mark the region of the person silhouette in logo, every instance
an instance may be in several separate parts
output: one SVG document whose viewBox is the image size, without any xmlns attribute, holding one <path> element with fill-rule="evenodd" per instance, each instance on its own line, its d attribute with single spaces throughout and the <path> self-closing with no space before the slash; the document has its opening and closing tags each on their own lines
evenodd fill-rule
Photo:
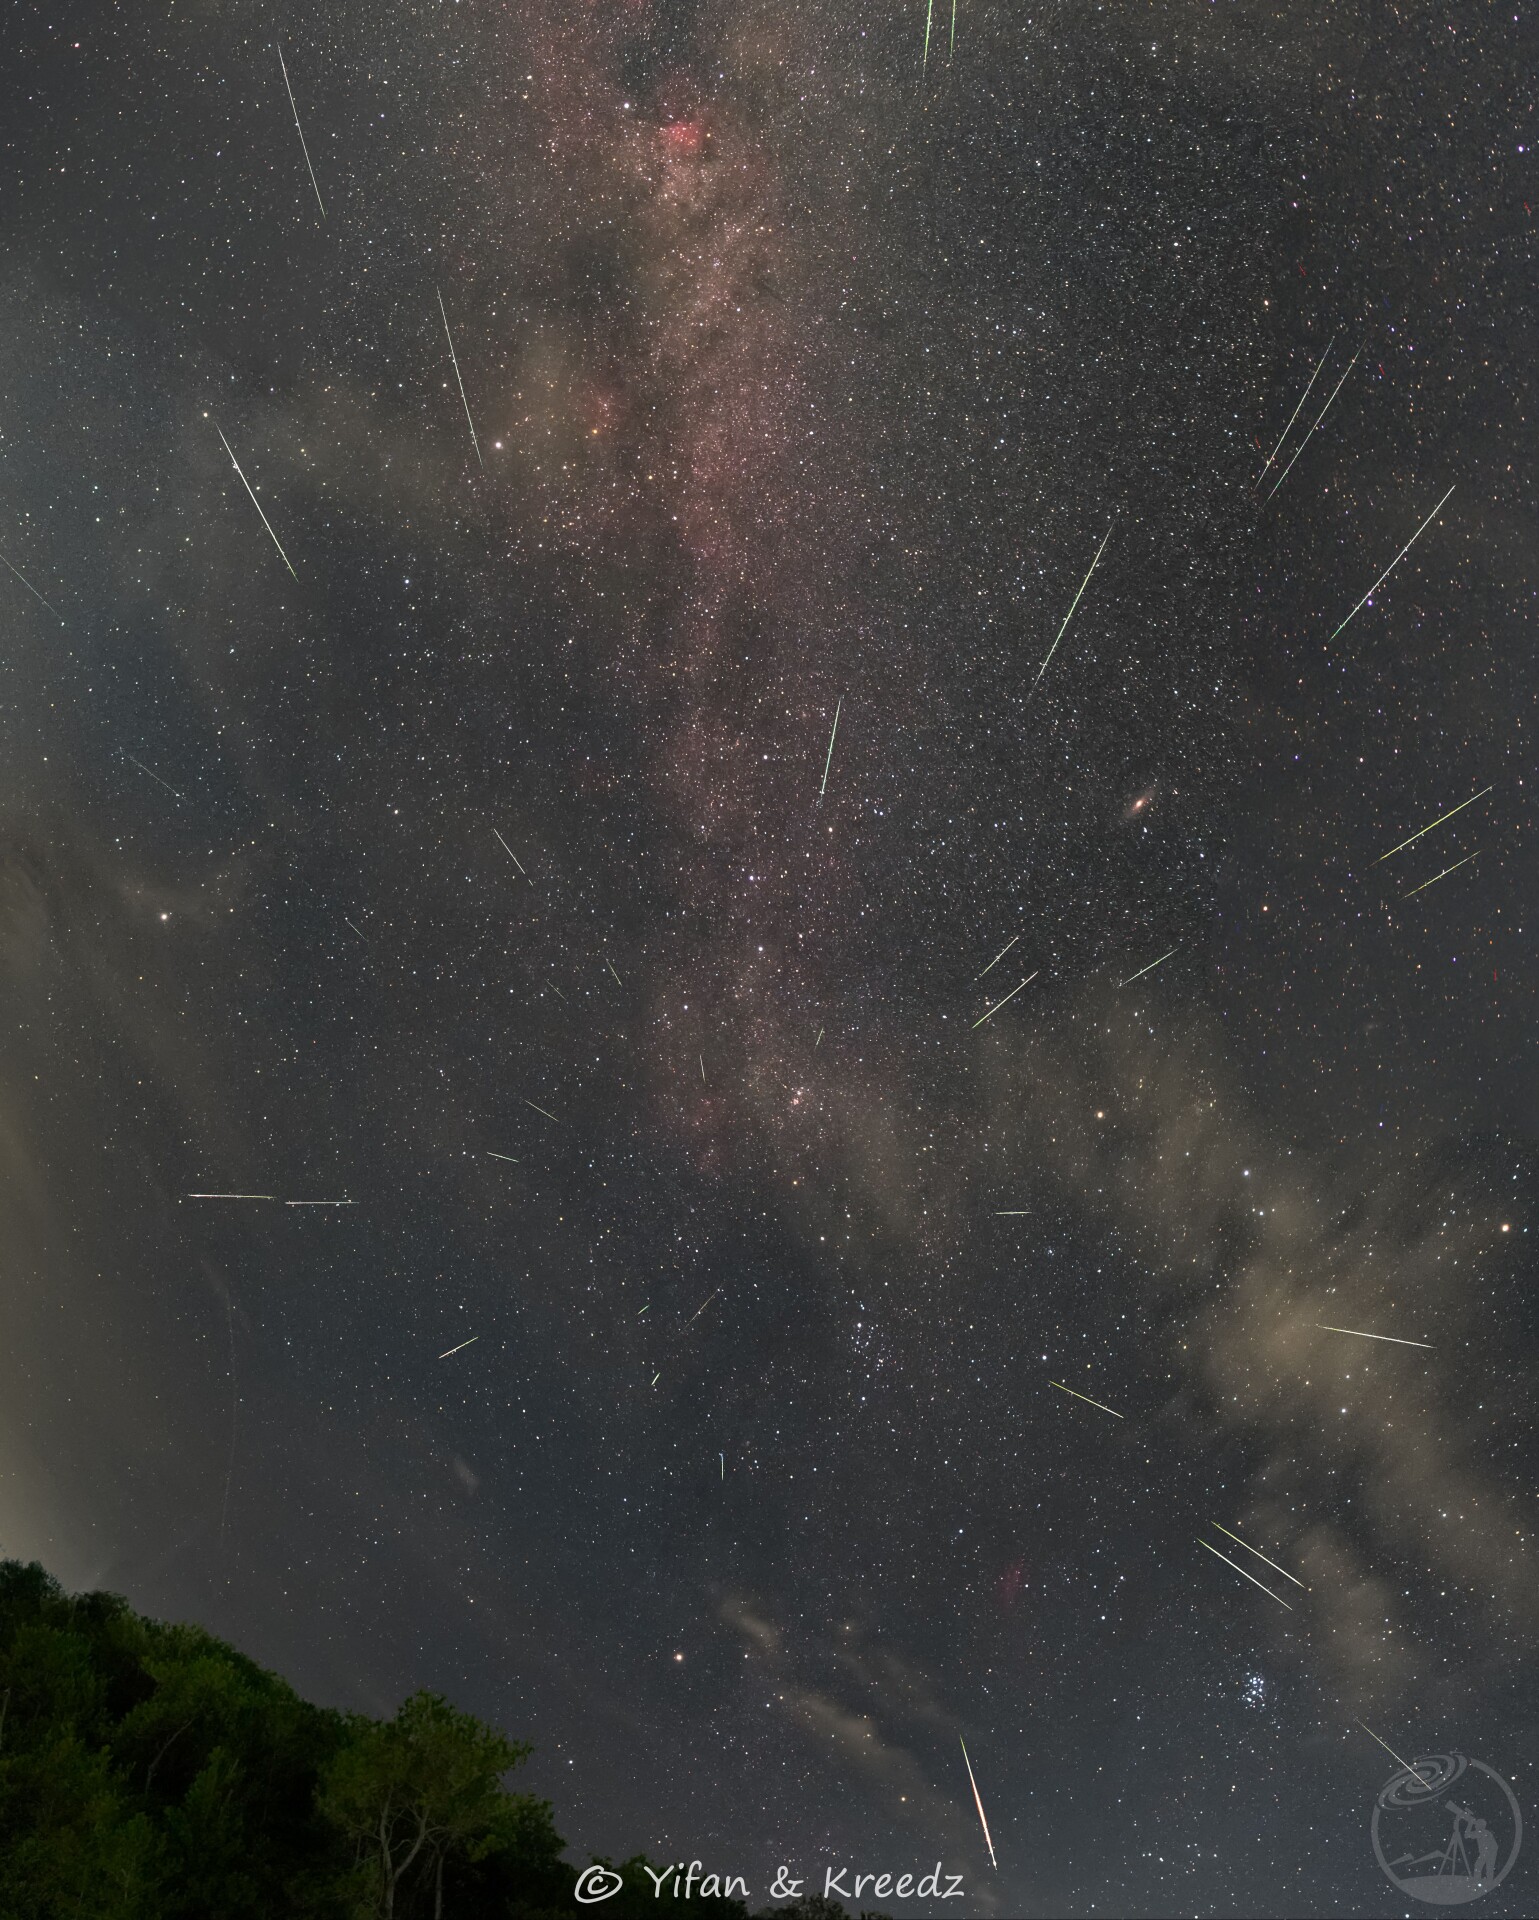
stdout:
<svg viewBox="0 0 1539 1920">
<path fill-rule="evenodd" d="M 1473 1814 L 1470 1810 L 1450 1801 L 1448 1805 L 1456 1817 L 1456 1834 L 1464 1844 L 1462 1850 L 1468 1863 L 1467 1870 L 1471 1879 L 1483 1884 L 1490 1881 L 1495 1874 L 1498 1845 L 1486 1822 Z"/>
</svg>

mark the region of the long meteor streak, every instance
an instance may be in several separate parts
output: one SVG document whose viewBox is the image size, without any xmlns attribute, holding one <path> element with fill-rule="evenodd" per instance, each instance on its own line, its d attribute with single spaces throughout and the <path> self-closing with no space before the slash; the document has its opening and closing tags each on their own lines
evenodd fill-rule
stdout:
<svg viewBox="0 0 1539 1920">
<path fill-rule="evenodd" d="M 322 219 L 326 218 L 325 210 L 313 169 L 297 111 L 293 93 L 282 54 L 281 44 L 275 43 L 296 129 Z"/>
<path fill-rule="evenodd" d="M 1016 936 L 975 976 L 975 980 L 983 977 L 1018 943 L 1020 936 Z"/>
<path fill-rule="evenodd" d="M 26 578 L 4 555 L 0 555 L 0 561 L 36 600 L 51 614 L 60 620 L 61 625 L 65 624 L 63 617 L 31 584 Z"/>
<path fill-rule="evenodd" d="M 1275 459 L 1293 426 L 1325 362 L 1333 348 L 1337 333 L 1333 335 L 1315 368 L 1279 439 L 1253 484 L 1257 488 Z"/>
<path fill-rule="evenodd" d="M 1267 496 L 1269 501 L 1281 487 L 1293 465 L 1325 418 L 1347 378 L 1361 356 L 1360 348 L 1332 391 L 1325 405 L 1294 453 L 1288 464 Z"/>
<path fill-rule="evenodd" d="M 826 788 L 842 705 L 842 695 L 836 703 L 836 711 L 831 731 L 820 792 L 820 798 L 826 795 Z"/>
<path fill-rule="evenodd" d="M 1479 850 L 1473 853 L 1447 867 L 1437 874 L 1409 890 L 1400 897 L 1408 898 L 1441 880 L 1464 865 L 1479 857 Z"/>
<path fill-rule="evenodd" d="M 1215 1521 L 1211 1523 L 1221 1532 L 1288 1579 L 1303 1590 L 1308 1590 L 1304 1583 L 1230 1530 Z"/>
<path fill-rule="evenodd" d="M 246 477 L 228 441 L 216 423 L 216 430 L 231 460 L 237 474 L 256 508 L 286 567 L 296 581 L 298 577 L 249 482 Z"/>
<path fill-rule="evenodd" d="M 1119 1419 L 1125 1418 L 1124 1415 L 1086 1396 L 1055 1381 L 1050 1381 L 1050 1384 L 1069 1395 L 1078 1398 Z"/>
<path fill-rule="evenodd" d="M 1040 969 L 1018 984 L 1018 986 L 987 1010 L 983 1016 L 973 1023 L 971 1030 L 975 1030 L 989 1019 L 1020 991 L 1039 975 Z"/>
<path fill-rule="evenodd" d="M 922 69 L 922 74 L 927 72 L 928 55 L 930 44 L 933 19 L 934 0 L 927 0 L 927 12 Z"/>
<path fill-rule="evenodd" d="M 276 1196 L 239 1193 L 199 1193 L 189 1193 L 186 1197 L 199 1199 L 249 1201 L 274 1201 Z"/>
<path fill-rule="evenodd" d="M 997 1862 L 981 1798 L 963 1739 L 961 1746 L 981 1824 L 990 1855 L 991 1863 L 997 1872 Z"/>
<path fill-rule="evenodd" d="M 177 790 L 172 787 L 151 769 L 132 755 L 125 752 L 124 757 L 137 768 L 159 784 L 180 801 L 185 798 Z"/>
<path fill-rule="evenodd" d="M 1070 622 L 1082 596 L 1098 564 L 1114 525 L 1113 521 L 1102 541 L 1088 571 L 1040 668 L 1037 676 L 1027 697 L 1028 701 L 1032 698 Z"/>
<path fill-rule="evenodd" d="M 558 1117 L 526 1098 L 521 1097 L 523 1104 L 529 1105 L 534 1111 L 559 1124 Z"/>
<path fill-rule="evenodd" d="M 1330 637 L 1331 642 L 1339 635 L 1383 583 L 1427 527 L 1438 515 L 1455 489 L 1451 487 L 1379 577 L 1354 607 Z"/>
<path fill-rule="evenodd" d="M 1417 1772 L 1412 1764 L 1404 1760 L 1364 1723 L 1358 1718 L 1355 1723 L 1372 1739 L 1425 1787 L 1431 1790 L 1433 1783 Z"/>
<path fill-rule="evenodd" d="M 494 826 L 492 830 L 494 835 L 507 853 L 520 874 L 528 878 L 518 858 L 499 831 Z"/>
<path fill-rule="evenodd" d="M 1286 1610 L 1290 1611 L 1294 1610 L 1291 1605 L 1240 1566 L 1209 1543 L 1199 1538 L 1199 1543 L 1205 1546 L 1219 1558 L 1270 1597 Z"/>
<path fill-rule="evenodd" d="M 485 1150 L 487 1157 L 491 1157 L 514 1164 L 522 1163 L 515 1157 L 503 1154 L 490 1150 Z"/>
<path fill-rule="evenodd" d="M 1432 1350 L 1432 1343 L 1424 1342 L 1377 1334 L 1360 1330 L 1342 1328 L 1321 1323 L 1312 1323 L 1320 1330 L 1332 1331 L 1344 1334 Z"/>
<path fill-rule="evenodd" d="M 1450 810 L 1379 858 L 1376 864 L 1409 846 L 1424 835 L 1493 790 L 1493 785 L 1488 786 Z"/>
<path fill-rule="evenodd" d="M 480 1336 L 472 1336 L 471 1338 L 437 1356 L 441 1359 L 449 1357 L 461 1351 L 478 1340 Z"/>
<path fill-rule="evenodd" d="M 1118 983 L 1119 989 L 1134 983 L 1138 979 L 1153 970 L 1174 954 L 1177 949 L 1172 948 L 1153 962 L 1125 981 Z"/>
<path fill-rule="evenodd" d="M 460 372 L 441 291 L 438 296 L 452 363 L 471 435 L 479 466 L 484 472 L 484 463 L 480 451 L 479 444 Z"/>
</svg>

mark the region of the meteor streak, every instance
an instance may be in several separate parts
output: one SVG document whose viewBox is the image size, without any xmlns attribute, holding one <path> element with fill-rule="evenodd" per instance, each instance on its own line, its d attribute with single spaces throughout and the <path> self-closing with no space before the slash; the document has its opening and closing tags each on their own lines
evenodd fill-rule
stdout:
<svg viewBox="0 0 1539 1920">
<path fill-rule="evenodd" d="M 358 1204 L 348 1198 L 340 1200 L 288 1200 L 283 1203 L 289 1207 L 314 1206 L 349 1207 Z"/>
<path fill-rule="evenodd" d="M 297 108 L 282 53 L 281 44 L 275 43 L 296 129 L 322 219 L 326 218 L 325 210 L 316 180 L 297 112 Z"/>
<path fill-rule="evenodd" d="M 826 794 L 826 787 L 839 720 L 842 709 L 842 695 L 836 703 L 836 711 L 831 732 L 824 772 L 820 789 L 820 798 Z"/>
<path fill-rule="evenodd" d="M 286 567 L 296 581 L 298 577 L 259 501 L 221 429 L 214 423 L 218 434 L 242 483 L 256 508 Z"/>
<path fill-rule="evenodd" d="M 1119 984 L 1119 989 L 1132 984 L 1137 980 L 1160 965 L 1178 949 L 1172 948 L 1155 961 Z"/>
<path fill-rule="evenodd" d="M 989 971 L 1018 943 L 1020 936 L 1016 936 L 973 978 L 980 979 Z"/>
<path fill-rule="evenodd" d="M 1220 1531 L 1270 1566 L 1303 1590 L 1308 1590 L 1305 1584 L 1257 1549 L 1251 1546 L 1230 1530 L 1215 1521 L 1211 1523 Z"/>
<path fill-rule="evenodd" d="M 438 296 L 452 363 L 470 431 L 479 466 L 484 472 L 484 462 L 480 453 L 479 445 L 464 388 L 446 312 L 440 290 Z"/>
<path fill-rule="evenodd" d="M 1325 406 L 1298 446 L 1288 464 L 1267 496 L 1269 501 L 1281 487 L 1293 465 L 1325 418 L 1347 378 L 1361 356 L 1360 348 L 1328 398 Z"/>
<path fill-rule="evenodd" d="M 1338 334 L 1334 334 L 1317 364 L 1289 420 L 1260 473 L 1252 484 L 1257 488 L 1278 454 L 1301 410 L 1322 368 L 1334 345 L 1334 341 Z"/>
<path fill-rule="evenodd" d="M 200 1193 L 189 1193 L 186 1197 L 199 1199 L 214 1200 L 259 1201 L 275 1201 L 277 1196 L 247 1194 L 243 1193 Z"/>
<path fill-rule="evenodd" d="M 521 1097 L 523 1104 L 529 1105 L 534 1111 L 559 1124 L 558 1118 L 547 1110 L 528 1100 Z"/>
<path fill-rule="evenodd" d="M 1126 1418 L 1122 1414 L 1056 1381 L 1050 1381 L 1050 1384 L 1069 1395 L 1078 1398 L 1119 1419 Z"/>
<path fill-rule="evenodd" d="M 1484 788 L 1405 840 L 1384 855 L 1378 857 L 1376 864 L 1392 856 L 1410 845 L 1427 833 L 1493 790 L 1493 785 Z"/>
<path fill-rule="evenodd" d="M 1354 607 L 1330 637 L 1331 642 L 1339 635 L 1383 583 L 1415 542 L 1441 511 L 1455 489 L 1452 486 L 1379 577 Z"/>
<path fill-rule="evenodd" d="M 972 1024 L 971 1030 L 975 1030 L 988 1020 L 1030 982 L 1039 976 L 1040 968 L 1017 985 L 1018 986 L 987 1010 L 985 1014 Z"/>
<path fill-rule="evenodd" d="M 1407 898 L 1431 886 L 1463 865 L 1479 857 L 1479 850 L 1445 868 L 1438 874 L 1414 887 L 1400 897 Z"/>
<path fill-rule="evenodd" d="M 1070 622 L 1082 596 L 1098 564 L 1114 525 L 1114 520 L 1108 530 L 1075 597 L 1041 666 L 1027 697 L 1028 701 L 1032 698 Z"/>
<path fill-rule="evenodd" d="M 520 875 L 528 878 L 518 858 L 499 831 L 494 826 L 492 830 L 494 835 L 512 860 Z"/>
<path fill-rule="evenodd" d="M 1408 1762 L 1404 1760 L 1378 1736 L 1359 1719 L 1354 1722 L 1372 1739 L 1425 1787 L 1431 1790 L 1433 1784 L 1423 1776 Z"/>
<path fill-rule="evenodd" d="M 1290 1611 L 1294 1610 L 1292 1606 L 1224 1554 L 1199 1537 L 1199 1542 L 1241 1575 L 1264 1592 L 1286 1610 Z"/>
<path fill-rule="evenodd" d="M 509 1156 L 489 1150 L 485 1150 L 487 1157 L 491 1157 L 514 1164 L 520 1164 L 519 1160 L 512 1156 Z"/>
<path fill-rule="evenodd" d="M 934 5 L 934 0 L 927 0 L 927 11 L 922 68 L 922 73 L 927 72 L 928 55 L 930 44 Z"/>
<path fill-rule="evenodd" d="M 448 1350 L 437 1357 L 441 1359 L 449 1357 L 461 1351 L 478 1340 L 480 1336 L 472 1336 L 471 1338 Z"/>
<path fill-rule="evenodd" d="M 4 555 L 0 555 L 0 564 L 4 564 L 11 573 L 41 605 L 64 625 L 63 617 L 43 597 L 8 559 Z"/>
<path fill-rule="evenodd" d="M 184 797 L 143 763 L 125 752 L 124 757 L 132 764 L 179 800 L 184 801 Z"/>
<path fill-rule="evenodd" d="M 961 1746 L 979 1816 L 992 1864 L 997 1872 L 997 1863 L 982 1803 L 963 1739 Z"/>
<path fill-rule="evenodd" d="M 1404 1339 L 1351 1329 L 1329 1326 L 1322 1323 L 1311 1323 L 1321 1330 L 1334 1331 L 1339 1333 L 1432 1350 L 1432 1343 Z"/>
</svg>

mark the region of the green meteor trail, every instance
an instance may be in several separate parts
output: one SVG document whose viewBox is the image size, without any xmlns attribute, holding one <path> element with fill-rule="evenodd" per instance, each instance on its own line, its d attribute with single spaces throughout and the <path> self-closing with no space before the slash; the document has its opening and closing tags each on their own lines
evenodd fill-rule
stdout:
<svg viewBox="0 0 1539 1920">
<path fill-rule="evenodd" d="M 1479 857 L 1479 850 L 1445 868 L 1438 874 L 1414 887 L 1400 897 L 1408 898 L 1432 885 L 1457 869 Z"/>
<path fill-rule="evenodd" d="M 1082 596 L 1099 562 L 1112 530 L 1113 522 L 1102 542 L 1043 662 L 1027 697 L 1028 701 L 1032 698 L 1070 622 Z"/>
<path fill-rule="evenodd" d="M 1489 785 L 1486 789 L 1481 790 L 1408 838 L 1379 858 L 1376 864 L 1403 850 L 1424 835 L 1493 790 L 1493 785 Z"/>
<path fill-rule="evenodd" d="M 927 0 L 927 12 L 922 69 L 922 73 L 927 72 L 928 55 L 931 37 L 931 31 L 933 20 L 933 10 L 934 0 Z"/>
<path fill-rule="evenodd" d="M 1383 583 L 1415 542 L 1441 511 L 1455 489 L 1452 486 L 1379 577 L 1362 597 L 1330 637 L 1331 642 L 1340 634 Z"/>
<path fill-rule="evenodd" d="M 1049 1383 L 1069 1395 L 1078 1398 L 1119 1419 L 1126 1418 L 1122 1414 L 1086 1396 L 1055 1381 Z"/>
</svg>

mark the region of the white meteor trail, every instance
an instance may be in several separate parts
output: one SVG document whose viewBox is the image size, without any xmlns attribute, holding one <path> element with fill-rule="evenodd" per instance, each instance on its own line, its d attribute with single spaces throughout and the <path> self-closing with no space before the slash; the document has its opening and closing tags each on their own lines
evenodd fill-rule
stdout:
<svg viewBox="0 0 1539 1920">
<path fill-rule="evenodd" d="M 981 979 L 1018 943 L 1020 936 L 1016 936 L 973 978 Z"/>
<path fill-rule="evenodd" d="M 1433 1784 L 1423 1776 L 1408 1762 L 1404 1760 L 1364 1723 L 1359 1718 L 1354 1722 L 1402 1767 L 1413 1775 L 1425 1788 L 1432 1789 Z"/>
<path fill-rule="evenodd" d="M 994 1851 L 988 1825 L 975 1779 L 963 1740 L 961 1744 L 963 1755 L 974 1797 L 992 1864 L 997 1872 L 997 1860 Z"/>
<path fill-rule="evenodd" d="M 185 800 L 183 796 L 143 763 L 125 751 L 124 757 L 133 765 L 153 780 L 180 801 Z"/>
<path fill-rule="evenodd" d="M 1330 637 L 1331 642 L 1340 634 L 1383 583 L 1420 536 L 1438 515 L 1455 489 L 1451 487 L 1383 572 L 1363 596 Z"/>
<path fill-rule="evenodd" d="M 1164 963 L 1177 949 L 1173 948 L 1123 982 L 1118 983 L 1120 989 L 1132 984 L 1137 980 Z"/>
<path fill-rule="evenodd" d="M 1040 969 L 1021 981 L 1018 986 L 987 1010 L 983 1016 L 973 1023 L 971 1030 L 975 1030 L 987 1021 L 1021 990 L 1039 975 Z"/>
<path fill-rule="evenodd" d="M 1294 1610 L 1291 1605 L 1224 1554 L 1200 1537 L 1198 1542 L 1270 1597 L 1286 1610 L 1290 1611 Z"/>
<path fill-rule="evenodd" d="M 0 555 L 0 562 L 49 613 L 60 620 L 61 625 L 65 624 L 63 617 L 31 584 L 26 578 L 4 555 Z"/>
<path fill-rule="evenodd" d="M 535 1111 L 545 1117 L 559 1124 L 558 1117 L 524 1097 L 520 1097 L 523 1103 L 529 1106 Z"/>
<path fill-rule="evenodd" d="M 329 1207 L 349 1207 L 354 1206 L 358 1203 L 349 1199 L 337 1200 L 288 1200 L 283 1203 L 289 1207 L 306 1207 L 310 1206 Z"/>
<path fill-rule="evenodd" d="M 1325 406 L 1315 420 L 1267 496 L 1269 501 L 1281 487 L 1292 467 L 1316 431 L 1323 422 L 1341 389 L 1361 355 L 1361 350 L 1356 354 L 1330 394 Z"/>
<path fill-rule="evenodd" d="M 275 43 L 294 121 L 309 175 L 322 218 L 326 218 L 325 210 L 304 137 L 280 44 Z"/>
<path fill-rule="evenodd" d="M 1334 345 L 1337 334 L 1333 335 L 1315 368 L 1283 432 L 1253 484 L 1257 488 L 1270 468 L 1293 426 L 1320 372 Z"/>
<path fill-rule="evenodd" d="M 820 798 L 825 796 L 827 783 L 842 705 L 842 695 L 836 703 L 836 711 L 831 732 L 820 791 Z"/>
<path fill-rule="evenodd" d="M 521 1162 L 513 1156 L 509 1156 L 486 1149 L 487 1157 L 491 1157 L 514 1164 L 520 1164 Z"/>
<path fill-rule="evenodd" d="M 298 577 L 249 482 L 246 477 L 228 441 L 216 423 L 216 430 L 231 460 L 237 474 L 256 508 L 286 567 L 296 581 Z"/>
<path fill-rule="evenodd" d="M 521 876 L 528 878 L 518 858 L 499 831 L 494 826 L 492 830 L 499 843 L 507 853 Z"/>
<path fill-rule="evenodd" d="M 445 307 L 440 290 L 438 296 L 452 363 L 470 431 L 479 466 L 484 472 L 484 466 L 459 367 Z"/>
<path fill-rule="evenodd" d="M 1032 698 L 1065 632 L 1098 564 L 1114 526 L 1114 521 L 1109 527 L 1083 580 L 1032 685 L 1027 697 L 1028 701 Z"/>
<path fill-rule="evenodd" d="M 237 1193 L 199 1193 L 190 1193 L 185 1197 L 208 1200 L 263 1201 L 275 1201 L 277 1196 Z"/>
<path fill-rule="evenodd" d="M 1320 1330 L 1334 1331 L 1339 1333 L 1432 1350 L 1431 1343 L 1388 1336 L 1357 1330 L 1325 1325 L 1324 1323 L 1312 1323 Z"/>
<path fill-rule="evenodd" d="M 473 1336 L 467 1340 L 439 1355 L 438 1358 L 443 1359 L 451 1356 L 461 1351 L 478 1340 L 480 1336 Z"/>
<path fill-rule="evenodd" d="M 1237 1535 L 1220 1523 L 1211 1522 L 1217 1529 L 1282 1575 L 1303 1590 L 1308 1590 L 1305 1584 L 1257 1549 L 1251 1546 Z"/>
</svg>

